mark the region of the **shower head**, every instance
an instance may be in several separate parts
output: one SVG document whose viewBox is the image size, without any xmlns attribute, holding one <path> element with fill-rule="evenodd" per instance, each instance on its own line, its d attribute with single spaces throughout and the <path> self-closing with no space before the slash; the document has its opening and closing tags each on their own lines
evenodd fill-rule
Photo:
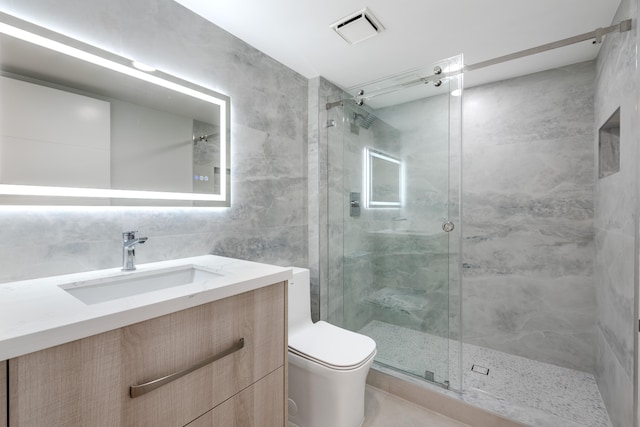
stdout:
<svg viewBox="0 0 640 427">
<path fill-rule="evenodd" d="M 205 134 L 199 135 L 193 134 L 193 142 L 197 144 L 199 142 L 208 142 L 209 138 L 214 136 L 218 137 L 218 133 L 211 133 L 209 134 Z"/>
<path fill-rule="evenodd" d="M 358 113 L 354 113 L 353 118 L 354 118 L 354 122 L 364 129 L 369 129 L 370 127 L 377 118 L 374 114 L 370 113 L 367 113 L 366 116 L 362 114 Z M 358 117 L 362 118 L 361 119 L 359 123 L 358 122 Z"/>
</svg>

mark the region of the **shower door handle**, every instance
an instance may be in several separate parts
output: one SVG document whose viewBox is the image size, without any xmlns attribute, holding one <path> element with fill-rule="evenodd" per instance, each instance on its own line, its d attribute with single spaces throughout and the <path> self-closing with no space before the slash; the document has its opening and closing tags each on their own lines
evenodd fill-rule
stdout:
<svg viewBox="0 0 640 427">
<path fill-rule="evenodd" d="M 449 232 L 453 231 L 455 227 L 454 223 L 450 221 L 447 221 L 443 223 L 442 226 L 443 231 L 448 232 Z"/>
</svg>

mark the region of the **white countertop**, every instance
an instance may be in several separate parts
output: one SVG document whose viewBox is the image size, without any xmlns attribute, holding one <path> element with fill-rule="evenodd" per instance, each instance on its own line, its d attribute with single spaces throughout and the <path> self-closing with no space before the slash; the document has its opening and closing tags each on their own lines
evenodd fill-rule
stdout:
<svg viewBox="0 0 640 427">
<path fill-rule="evenodd" d="M 164 289 L 89 305 L 82 302 L 60 287 L 65 284 L 89 281 L 106 277 L 126 276 L 132 274 L 116 268 L 0 284 L 0 361 L 90 336 L 167 314 L 228 297 L 291 279 L 292 269 L 211 255 L 195 257 L 138 265 L 134 274 L 184 265 L 199 266 L 222 275 L 212 280 Z"/>
</svg>

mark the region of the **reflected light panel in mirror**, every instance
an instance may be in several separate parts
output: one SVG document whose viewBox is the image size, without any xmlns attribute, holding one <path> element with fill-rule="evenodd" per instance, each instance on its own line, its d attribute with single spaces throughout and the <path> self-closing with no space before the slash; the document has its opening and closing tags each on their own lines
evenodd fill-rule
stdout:
<svg viewBox="0 0 640 427">
<path fill-rule="evenodd" d="M 107 125 L 95 127 L 100 129 L 111 128 L 95 136 L 112 141 L 101 148 L 109 158 L 105 161 L 98 160 L 96 169 L 107 170 L 105 177 L 78 180 L 75 184 L 57 180 L 59 174 L 54 170 L 49 178 L 44 171 L 31 177 L 24 173 L 13 181 L 6 181 L 12 175 L 9 168 L 0 169 L 0 194 L 11 196 L 31 196 L 30 204 L 51 204 L 68 197 L 80 201 L 60 204 L 83 204 L 82 198 L 109 198 L 107 204 L 160 205 L 162 200 L 184 201 L 200 206 L 230 206 L 230 165 L 229 97 L 159 71 L 145 72 L 132 67 L 132 61 L 5 14 L 0 14 L 0 28 L 2 47 L 2 81 L 36 87 L 47 96 L 58 96 L 93 99 L 106 104 Z M 69 152 L 70 140 L 63 135 L 55 138 L 52 126 L 29 122 L 29 128 L 40 130 L 42 135 L 16 135 L 15 129 L 1 133 L 3 140 L 13 140 L 14 152 L 22 153 L 4 161 L 16 163 L 39 153 L 41 158 L 47 158 L 43 153 L 66 145 L 67 156 L 77 156 L 80 164 L 83 158 L 78 152 L 89 151 L 86 146 Z M 2 203 L 21 204 L 20 198 L 4 197 Z M 30 148 L 24 140 L 37 141 L 40 149 Z M 65 150 L 48 158 L 65 158 Z M 129 118 L 128 123 L 123 124 L 122 118 Z M 165 163 L 153 163 L 158 158 Z M 39 165 L 31 168 L 43 171 Z M 41 143 L 49 137 L 48 145 Z"/>
</svg>

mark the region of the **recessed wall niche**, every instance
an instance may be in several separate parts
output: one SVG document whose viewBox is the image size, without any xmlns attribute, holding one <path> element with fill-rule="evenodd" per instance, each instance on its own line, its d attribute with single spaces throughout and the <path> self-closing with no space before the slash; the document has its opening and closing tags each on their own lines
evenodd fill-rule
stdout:
<svg viewBox="0 0 640 427">
<path fill-rule="evenodd" d="M 613 174 L 619 172 L 620 168 L 620 108 L 618 108 L 609 118 L 599 130 L 599 153 L 598 157 L 599 173 L 599 178 L 603 178 Z"/>
</svg>

